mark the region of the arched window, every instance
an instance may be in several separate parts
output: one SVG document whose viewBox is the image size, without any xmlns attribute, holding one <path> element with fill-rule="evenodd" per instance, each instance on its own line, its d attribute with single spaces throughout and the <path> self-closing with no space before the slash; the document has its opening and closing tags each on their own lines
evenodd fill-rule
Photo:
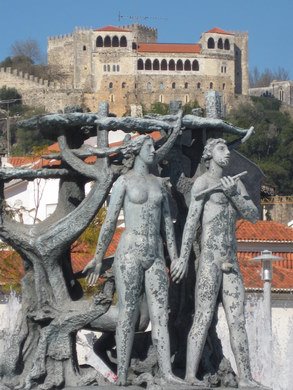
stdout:
<svg viewBox="0 0 293 390">
<path fill-rule="evenodd" d="M 117 65 L 116 67 L 116 71 L 119 72 L 120 70 L 120 65 Z"/>
<path fill-rule="evenodd" d="M 166 71 L 167 69 L 167 62 L 164 58 L 161 62 L 161 69 L 162 71 Z"/>
<path fill-rule="evenodd" d="M 114 102 L 114 96 L 112 93 L 109 97 L 110 102 Z"/>
<path fill-rule="evenodd" d="M 104 72 L 108 71 L 107 70 L 107 65 L 104 65 L 103 68 Z"/>
<path fill-rule="evenodd" d="M 159 95 L 159 102 L 164 103 L 164 96 L 163 95 Z"/>
<path fill-rule="evenodd" d="M 110 72 L 110 65 L 107 65 L 107 71 Z"/>
<path fill-rule="evenodd" d="M 176 83 L 174 81 L 172 84 L 172 89 L 175 89 L 176 87 Z"/>
<path fill-rule="evenodd" d="M 86 51 L 86 47 L 87 46 L 83 45 L 83 51 Z"/>
<path fill-rule="evenodd" d="M 112 65 L 112 71 L 115 72 L 116 70 L 116 65 Z"/>
<path fill-rule="evenodd" d="M 280 88 L 279 95 L 279 100 L 282 101 L 284 100 L 284 91 L 281 89 Z"/>
<path fill-rule="evenodd" d="M 160 70 L 160 64 L 158 59 L 155 59 L 153 62 L 153 70 Z"/>
<path fill-rule="evenodd" d="M 180 58 L 177 62 L 176 66 L 176 70 L 178 71 L 182 71 L 183 69 L 183 63 L 181 59 Z"/>
<path fill-rule="evenodd" d="M 201 87 L 201 83 L 199 81 L 197 84 L 197 89 L 200 89 Z"/>
<path fill-rule="evenodd" d="M 136 42 L 132 42 L 132 49 L 135 50 L 137 49 L 137 45 Z"/>
<path fill-rule="evenodd" d="M 172 58 L 169 62 L 169 69 L 170 71 L 174 71 L 175 69 L 175 62 Z"/>
<path fill-rule="evenodd" d="M 228 39 L 225 39 L 224 45 L 224 49 L 226 50 L 230 50 L 230 43 Z"/>
<path fill-rule="evenodd" d="M 186 60 L 184 64 L 184 70 L 186 71 L 190 71 L 191 69 L 191 64 L 190 60 Z"/>
<path fill-rule="evenodd" d="M 104 47 L 111 47 L 111 40 L 110 36 L 106 36 L 104 40 Z"/>
<path fill-rule="evenodd" d="M 138 59 L 137 64 L 137 69 L 139 70 L 143 70 L 144 68 L 143 60 L 142 59 Z"/>
<path fill-rule="evenodd" d="M 210 89 L 213 89 L 213 82 L 210 82 Z"/>
<path fill-rule="evenodd" d="M 219 49 L 223 49 L 223 41 L 221 37 L 218 41 L 218 46 L 217 44 L 218 48 Z"/>
<path fill-rule="evenodd" d="M 119 47 L 119 40 L 117 36 L 114 36 L 112 39 L 112 47 Z"/>
<path fill-rule="evenodd" d="M 125 36 L 122 36 L 120 39 L 120 47 L 127 47 L 127 40 Z"/>
<path fill-rule="evenodd" d="M 103 38 L 100 36 L 98 36 L 96 40 L 96 47 L 103 47 L 104 41 L 103 43 Z"/>
<path fill-rule="evenodd" d="M 208 40 L 207 45 L 209 49 L 211 49 L 215 48 L 215 43 L 213 38 L 211 36 Z"/>
<path fill-rule="evenodd" d="M 199 64 L 197 60 L 194 60 L 192 63 L 192 71 L 199 71 Z"/>
<path fill-rule="evenodd" d="M 113 87 L 113 82 L 110 82 L 109 85 L 109 89 L 112 89 Z"/>
<path fill-rule="evenodd" d="M 150 91 L 152 90 L 152 86 L 151 82 L 148 82 L 147 85 L 147 90 Z"/>
<path fill-rule="evenodd" d="M 150 59 L 147 59 L 145 62 L 145 70 L 152 70 L 152 64 Z"/>
<path fill-rule="evenodd" d="M 159 86 L 160 90 L 163 90 L 164 88 L 164 83 L 162 82 L 161 81 Z"/>
<path fill-rule="evenodd" d="M 188 89 L 189 85 L 187 82 L 185 82 L 184 87 L 186 89 Z"/>
<path fill-rule="evenodd" d="M 222 85 L 222 88 L 224 91 L 226 86 L 224 82 Z"/>
<path fill-rule="evenodd" d="M 189 100 L 189 95 L 185 95 L 185 103 L 188 103 L 190 99 Z"/>
<path fill-rule="evenodd" d="M 125 87 L 126 89 L 126 82 L 122 82 L 121 86 L 123 90 Z"/>
</svg>

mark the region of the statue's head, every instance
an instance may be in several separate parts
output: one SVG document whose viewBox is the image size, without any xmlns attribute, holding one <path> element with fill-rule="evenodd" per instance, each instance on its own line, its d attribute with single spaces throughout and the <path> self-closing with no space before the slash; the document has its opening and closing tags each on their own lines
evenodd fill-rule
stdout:
<svg viewBox="0 0 293 390">
<path fill-rule="evenodd" d="M 218 166 L 224 167 L 228 165 L 229 164 L 230 152 L 228 148 L 225 140 L 221 138 L 211 138 L 209 139 L 208 139 L 203 152 L 202 159 L 205 164 L 207 168 L 209 168 L 210 162 L 213 159 Z"/>
<path fill-rule="evenodd" d="M 149 136 L 148 137 L 147 135 L 142 144 L 139 154 L 140 159 L 146 164 L 149 165 L 153 164 L 155 157 L 155 151 L 153 139 Z"/>
</svg>

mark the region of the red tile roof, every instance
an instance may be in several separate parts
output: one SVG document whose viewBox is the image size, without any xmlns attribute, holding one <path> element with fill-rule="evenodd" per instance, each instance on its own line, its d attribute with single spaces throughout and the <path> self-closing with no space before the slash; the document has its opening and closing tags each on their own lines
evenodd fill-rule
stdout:
<svg viewBox="0 0 293 390">
<path fill-rule="evenodd" d="M 105 26 L 94 30 L 95 31 L 106 31 L 123 32 L 129 32 L 132 30 L 127 29 L 117 26 L 107 25 L 109 26 Z"/>
<path fill-rule="evenodd" d="M 200 53 L 201 51 L 201 45 L 197 44 L 188 44 L 166 43 L 140 43 L 138 46 L 138 52 L 161 53 Z"/>
<path fill-rule="evenodd" d="M 237 241 L 242 242 L 291 242 L 293 243 L 293 229 L 281 223 L 273 221 L 258 221 L 254 224 L 250 222 L 244 220 L 240 220 L 237 224 L 237 232 L 236 230 Z"/>
<path fill-rule="evenodd" d="M 213 29 L 207 31 L 207 33 L 214 33 L 228 35 L 236 35 L 232 32 L 228 32 L 220 28 L 216 27 L 215 28 L 211 28 Z"/>
</svg>

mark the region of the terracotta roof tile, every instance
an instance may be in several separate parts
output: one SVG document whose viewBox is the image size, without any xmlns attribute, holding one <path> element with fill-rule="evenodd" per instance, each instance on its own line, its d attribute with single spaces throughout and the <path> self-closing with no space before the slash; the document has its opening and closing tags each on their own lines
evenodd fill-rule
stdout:
<svg viewBox="0 0 293 390">
<path fill-rule="evenodd" d="M 228 35 L 236 35 L 232 32 L 228 32 L 220 28 L 216 27 L 215 28 L 211 28 L 213 29 L 207 31 L 207 33 L 214 33 Z"/>
<path fill-rule="evenodd" d="M 197 54 L 201 52 L 201 45 L 199 44 L 187 44 L 167 43 L 140 43 L 138 46 L 138 52 L 160 53 L 195 53 Z"/>
<path fill-rule="evenodd" d="M 242 242 L 248 241 L 251 242 L 292 242 L 293 245 L 293 229 L 285 225 L 278 222 L 272 221 L 258 221 L 254 224 L 250 222 L 244 220 L 240 220 L 237 224 L 237 232 L 236 230 L 237 241 Z"/>
<path fill-rule="evenodd" d="M 109 26 L 105 26 L 94 30 L 95 31 L 107 31 L 111 32 L 109 31 L 120 32 L 129 32 L 132 30 L 127 29 L 117 26 L 107 25 Z"/>
</svg>

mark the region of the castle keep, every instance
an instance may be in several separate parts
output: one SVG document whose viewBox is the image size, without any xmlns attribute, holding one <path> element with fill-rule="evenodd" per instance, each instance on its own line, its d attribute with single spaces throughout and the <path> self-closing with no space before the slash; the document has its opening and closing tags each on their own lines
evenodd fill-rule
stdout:
<svg viewBox="0 0 293 390">
<path fill-rule="evenodd" d="M 23 96 L 25 102 L 39 102 L 49 111 L 62 110 L 67 104 L 81 104 L 95 112 L 100 101 L 109 101 L 110 111 L 120 116 L 130 111 L 130 105 L 142 105 L 147 107 L 156 102 L 169 103 L 170 100 L 180 100 L 183 104 L 197 100 L 202 107 L 205 105 L 205 93 L 209 90 L 219 91 L 222 96 L 222 102 L 228 109 L 233 102 L 236 94 L 248 94 L 249 83 L 248 72 L 248 33 L 228 32 L 218 28 L 214 28 L 202 34 L 199 42 L 191 44 L 165 43 L 158 43 L 156 29 L 137 24 L 119 27 L 111 26 L 95 29 L 77 29 L 71 34 L 48 38 L 48 64 L 58 68 L 64 76 L 62 83 L 48 84 L 44 81 L 36 80 L 26 75 L 26 79 L 15 71 L 2 69 L 0 73 L 0 86 L 9 78 L 9 86 L 15 86 Z"/>
</svg>

